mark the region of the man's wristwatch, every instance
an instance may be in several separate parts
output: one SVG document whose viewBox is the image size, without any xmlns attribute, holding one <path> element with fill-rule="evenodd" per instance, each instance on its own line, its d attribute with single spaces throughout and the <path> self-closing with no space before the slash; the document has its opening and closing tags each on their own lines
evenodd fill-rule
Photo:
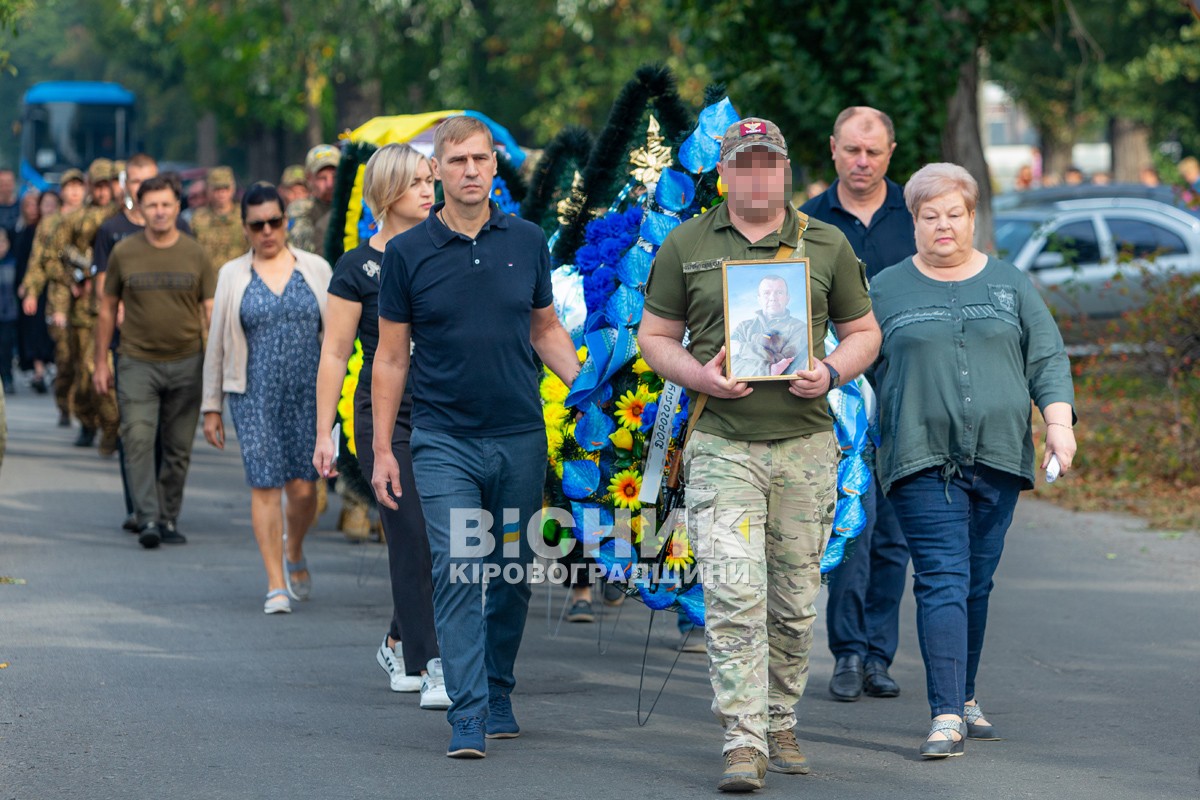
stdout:
<svg viewBox="0 0 1200 800">
<path fill-rule="evenodd" d="M 826 361 L 821 362 L 824 364 L 829 373 L 830 381 L 826 391 L 826 394 L 836 388 L 840 385 L 840 374 L 833 366 Z"/>
</svg>

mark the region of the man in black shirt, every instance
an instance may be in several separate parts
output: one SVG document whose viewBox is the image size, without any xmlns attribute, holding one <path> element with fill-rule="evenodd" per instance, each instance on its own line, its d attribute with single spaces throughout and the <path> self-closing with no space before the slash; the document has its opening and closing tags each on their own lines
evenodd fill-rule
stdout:
<svg viewBox="0 0 1200 800">
<path fill-rule="evenodd" d="M 863 499 L 868 518 L 850 558 L 830 574 L 827 610 L 828 645 L 836 660 L 830 691 L 837 700 L 856 701 L 863 693 L 875 697 L 896 697 L 901 689 L 887 672 L 898 645 L 898 614 L 909 558 L 906 541 L 891 506 L 875 484 Z M 915 253 L 914 222 L 904 203 L 903 188 L 886 177 L 895 144 L 893 123 L 885 113 L 869 107 L 849 107 L 839 114 L 829 143 L 838 178 L 828 190 L 808 201 L 801 210 L 818 220 L 835 225 L 844 233 L 858 257 L 864 261 L 868 278 Z"/>
<path fill-rule="evenodd" d="M 375 466 L 372 482 L 379 503 L 393 509 L 401 482 L 391 436 L 411 360 L 413 403 L 411 445 L 415 473 L 433 559 L 434 611 L 446 684 L 452 703 L 447 715 L 453 729 L 447 756 L 478 759 L 485 755 L 485 738 L 512 738 L 520 733 L 508 698 L 515 684 L 513 667 L 522 636 L 530 594 L 526 567 L 533 561 L 528 529 L 540 537 L 540 524 L 528 525 L 542 507 L 546 439 L 538 389 L 539 372 L 534 353 L 569 386 L 580 371 L 573 343 L 554 313 L 548 249 L 540 227 L 504 214 L 489 199 L 497 162 L 489 129 L 477 119 L 464 115 L 443 122 L 434 134 L 435 176 L 441 179 L 446 199 L 424 222 L 392 239 L 384 253 L 379 301 L 380 339 L 374 362 L 372 392 Z M 481 608 L 480 591 L 486 585 L 486 609 Z"/>
</svg>

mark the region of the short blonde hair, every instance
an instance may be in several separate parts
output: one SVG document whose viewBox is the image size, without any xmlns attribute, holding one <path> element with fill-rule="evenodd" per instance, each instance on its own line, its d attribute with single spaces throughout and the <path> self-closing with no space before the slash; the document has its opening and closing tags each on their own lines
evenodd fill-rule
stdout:
<svg viewBox="0 0 1200 800">
<path fill-rule="evenodd" d="M 961 192 L 969 213 L 974 213 L 978 201 L 979 189 L 977 182 L 965 168 L 953 163 L 932 163 L 926 165 L 911 176 L 904 189 L 905 204 L 914 218 L 922 206 L 931 200 L 956 191 Z"/>
<path fill-rule="evenodd" d="M 421 164 L 429 162 L 427 157 L 408 144 L 388 144 L 376 151 L 366 163 L 363 181 L 363 198 L 382 229 L 387 212 L 410 188 Z"/>
<path fill-rule="evenodd" d="M 467 115 L 461 115 L 446 119 L 438 125 L 434 132 L 433 141 L 435 158 L 441 158 L 447 144 L 458 144 L 478 134 L 484 134 L 487 138 L 489 150 L 494 149 L 494 140 L 490 129 L 484 122 L 477 118 Z"/>
</svg>

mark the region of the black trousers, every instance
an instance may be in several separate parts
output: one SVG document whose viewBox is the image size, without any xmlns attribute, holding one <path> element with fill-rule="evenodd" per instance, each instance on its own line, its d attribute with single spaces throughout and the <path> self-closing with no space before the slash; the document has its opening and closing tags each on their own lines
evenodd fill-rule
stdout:
<svg viewBox="0 0 1200 800">
<path fill-rule="evenodd" d="M 409 438 L 411 433 L 411 397 L 406 393 L 393 433 L 392 450 L 399 465 L 402 491 L 397 511 L 378 506 L 387 546 L 394 610 L 389 636 L 401 642 L 406 674 L 415 675 L 425 668 L 430 659 L 440 657 L 433 613 L 432 562 L 422 509 L 414 478 Z M 373 431 L 369 383 L 360 382 L 355 393 L 354 434 L 356 453 L 364 475 L 369 481 L 374 465 L 372 445 Z"/>
</svg>

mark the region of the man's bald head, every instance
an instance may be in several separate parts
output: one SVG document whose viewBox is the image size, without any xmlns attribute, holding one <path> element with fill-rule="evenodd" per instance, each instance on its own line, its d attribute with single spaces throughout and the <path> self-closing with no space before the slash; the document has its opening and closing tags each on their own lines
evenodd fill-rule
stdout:
<svg viewBox="0 0 1200 800">
<path fill-rule="evenodd" d="M 883 126 L 886 132 L 888 145 L 895 142 L 895 136 L 894 125 L 890 117 L 885 113 L 870 106 L 851 106 L 840 112 L 834 123 L 833 138 L 838 138 L 844 126 L 853 119 L 859 127 L 872 127 L 876 124 Z"/>
</svg>

